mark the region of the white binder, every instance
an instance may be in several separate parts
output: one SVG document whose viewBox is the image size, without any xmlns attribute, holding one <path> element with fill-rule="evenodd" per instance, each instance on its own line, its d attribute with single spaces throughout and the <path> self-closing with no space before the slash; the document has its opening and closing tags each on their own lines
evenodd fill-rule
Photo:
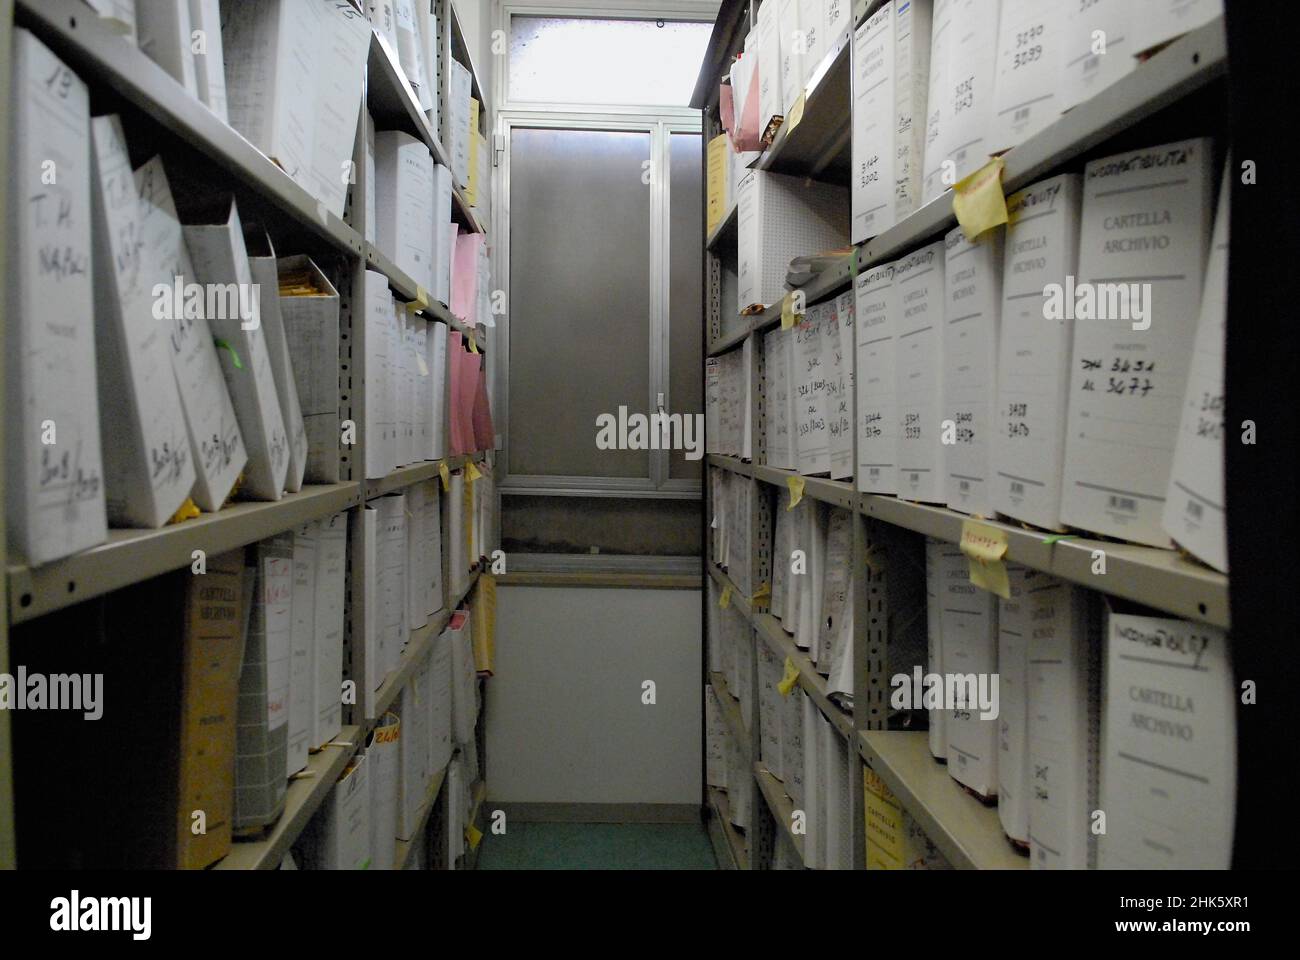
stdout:
<svg viewBox="0 0 1300 960">
<path fill-rule="evenodd" d="M 8 431 L 5 492 L 8 546 L 33 566 L 55 560 L 105 541 L 107 534 L 96 383 L 94 298 L 92 283 L 92 170 L 88 93 L 83 82 L 27 30 L 13 29 L 14 126 L 11 132 L 11 180 L 7 219 L 13 241 L 8 256 L 6 382 L 6 403 L 14 427 Z M 44 184 L 43 165 L 52 158 L 58 166 L 57 182 Z M 58 318 L 47 308 L 52 302 L 63 305 Z M 51 77 L 59 81 L 55 90 L 46 85 Z"/>
<path fill-rule="evenodd" d="M 96 177 L 94 266 L 101 279 L 96 291 L 96 337 L 101 437 L 103 444 L 108 521 L 116 526 L 161 527 L 188 497 L 195 483 L 194 460 L 172 364 L 170 347 L 155 316 L 153 298 L 158 264 L 155 256 L 142 250 L 138 238 L 143 234 L 145 209 L 131 168 L 120 120 L 115 114 L 92 120 Z"/>
<path fill-rule="evenodd" d="M 234 301 L 227 297 L 227 308 L 208 318 L 249 459 L 241 494 L 256 500 L 279 500 L 284 490 L 289 463 L 288 440 L 276 390 L 273 370 L 255 298 L 248 303 L 250 310 L 229 308 Z M 217 216 L 201 224 L 185 224 L 184 231 L 197 282 L 235 291 L 252 291 L 252 279 L 238 211 L 233 200 Z"/>
</svg>

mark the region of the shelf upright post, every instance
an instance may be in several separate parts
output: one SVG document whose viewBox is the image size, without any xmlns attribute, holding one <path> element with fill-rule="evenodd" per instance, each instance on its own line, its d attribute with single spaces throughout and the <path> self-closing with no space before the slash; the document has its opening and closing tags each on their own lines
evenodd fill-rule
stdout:
<svg viewBox="0 0 1300 960">
<path fill-rule="evenodd" d="M 0 870 L 16 867 L 16 852 L 12 774 L 11 726 L 9 712 L 4 710 L 0 712 Z M 0 70 L 0 117 L 0 183 L 9 184 L 8 169 L 10 120 L 9 116 L 11 69 Z M 0 673 L 9 673 L 7 577 L 0 577 L 0 608 L 7 614 L 0 622 Z M 0 0 L 0 50 L 12 51 L 13 0 Z M 0 571 L 7 568 L 6 552 L 7 536 L 5 512 L 0 510 Z M 4 332 L 7 328 L 8 319 L 5 314 L 5 299 L 0 297 L 0 350 L 4 345 Z M 6 276 L 7 237 L 0 244 L 0 276 Z M 4 441 L 4 393 L 0 390 L 0 447 Z M 5 206 L 10 192 L 4 190 L 0 195 L 0 222 L 7 223 Z M 0 501 L 3 501 L 4 474 L 0 471 Z"/>
</svg>

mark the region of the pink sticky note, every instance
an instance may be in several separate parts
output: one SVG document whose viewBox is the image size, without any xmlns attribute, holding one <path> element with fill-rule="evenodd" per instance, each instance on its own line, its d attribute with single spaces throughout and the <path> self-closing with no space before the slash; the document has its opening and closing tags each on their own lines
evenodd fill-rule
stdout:
<svg viewBox="0 0 1300 960">
<path fill-rule="evenodd" d="M 463 419 L 457 414 L 461 394 L 460 385 L 463 369 L 460 358 L 464 353 L 462 346 L 462 334 L 453 330 L 449 335 L 448 353 L 449 367 L 449 396 L 450 409 L 448 418 L 450 430 L 450 453 L 454 456 L 467 452 L 467 439 L 463 431 Z"/>
<path fill-rule="evenodd" d="M 476 390 L 472 411 L 472 425 L 476 449 L 481 450 L 493 449 L 495 441 L 494 428 L 486 382 L 486 363 L 479 363 Z"/>
</svg>

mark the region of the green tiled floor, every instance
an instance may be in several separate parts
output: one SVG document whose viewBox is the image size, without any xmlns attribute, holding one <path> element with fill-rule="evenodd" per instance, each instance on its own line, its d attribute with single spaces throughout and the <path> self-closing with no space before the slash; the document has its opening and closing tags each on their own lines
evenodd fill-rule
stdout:
<svg viewBox="0 0 1300 960">
<path fill-rule="evenodd" d="M 559 869 L 578 870 L 637 869 L 716 870 L 717 866 L 705 826 L 701 824 L 521 823 L 510 823 L 506 835 L 484 835 L 478 865 L 481 870 L 530 870 Z"/>
</svg>

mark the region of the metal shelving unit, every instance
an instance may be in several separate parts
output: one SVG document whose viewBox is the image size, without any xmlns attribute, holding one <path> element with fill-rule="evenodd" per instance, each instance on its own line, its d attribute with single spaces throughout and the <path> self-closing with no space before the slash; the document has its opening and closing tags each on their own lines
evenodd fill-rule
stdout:
<svg viewBox="0 0 1300 960">
<path fill-rule="evenodd" d="M 729 802 L 726 792 L 717 788 L 710 787 L 708 791 L 709 799 L 709 810 L 708 827 L 719 862 L 719 866 L 724 869 L 743 870 L 751 869 L 745 836 L 731 823 Z"/>
<path fill-rule="evenodd" d="M 240 207 L 267 225 L 280 255 L 303 251 L 314 256 L 340 292 L 339 418 L 364 423 L 365 325 L 352 303 L 367 268 L 382 273 L 401 300 L 427 299 L 419 312 L 470 338 L 486 353 L 485 331 L 464 325 L 362 235 L 359 216 L 366 199 L 364 177 L 351 186 L 343 218 L 334 215 L 286 173 L 79 0 L 0 0 L 0 42 L 8 49 L 14 24 L 32 31 L 104 98 L 97 108 L 124 112 L 160 152 L 175 152 L 186 167 L 192 158 L 196 186 L 235 194 Z M 340 449 L 340 483 L 307 486 L 274 502 L 232 502 L 219 511 L 154 530 L 112 529 L 106 543 L 45 566 L 31 567 L 22 558 L 2 553 L 5 620 L 0 625 L 0 673 L 9 669 L 9 628 L 23 623 L 25 633 L 38 630 L 41 617 L 168 572 L 189 567 L 199 550 L 212 557 L 342 511 L 350 511 L 350 533 L 355 534 L 364 502 L 438 476 L 443 466 L 451 470 L 488 459 L 486 452 L 409 465 L 373 481 L 364 478 L 364 436 L 352 447 Z M 216 869 L 274 869 L 322 804 L 349 759 L 363 744 L 375 721 L 352 708 L 340 736 L 310 757 L 308 767 L 288 783 L 285 813 L 260 841 L 236 842 Z M 401 128 L 424 142 L 437 162 L 448 164 L 447 152 L 424 116 L 391 48 L 372 31 L 363 101 L 382 129 Z M 392 704 L 455 610 L 473 594 L 479 576 L 475 570 L 462 594 L 411 636 L 400 666 L 379 691 L 380 716 Z M 364 684 L 357 648 L 364 634 L 364 549 L 354 534 L 349 544 L 349 580 L 344 627 L 345 676 Z M 7 711 L 0 711 L 0 868 L 17 866 L 11 771 L 11 720 Z M 439 96 L 444 98 L 452 57 L 474 68 L 451 0 L 439 0 Z M 457 187 L 451 216 L 466 229 L 485 232 L 477 213 Z M 442 777 L 438 777 L 422 815 L 422 826 L 437 805 Z M 359 170 L 364 160 L 364 145 L 358 140 L 351 155 Z M 484 101 L 477 73 L 473 73 L 473 94 Z M 9 71 L 4 71 L 0 91 L 8 91 Z M 0 149 L 0 170 L 7 164 L 8 150 Z M 399 843 L 399 865 L 410 856 Z M 1 149 L 9 133 L 7 124 L 0 134 Z M 0 267 L 7 251 L 0 244 Z"/>
<path fill-rule="evenodd" d="M 397 840 L 394 861 L 395 870 L 404 870 L 416 851 L 419 840 L 424 834 L 424 829 L 438 801 L 448 770 L 444 767 L 435 772 L 426 798 L 416 817 L 416 826 L 411 840 Z"/>
<path fill-rule="evenodd" d="M 852 585 L 855 592 L 854 707 L 846 713 L 825 696 L 825 681 L 775 618 L 732 586 L 731 601 L 749 622 L 756 639 L 799 668 L 799 683 L 840 732 L 852 740 L 861 762 L 876 771 L 955 867 L 1015 869 L 1027 863 L 1005 838 L 995 808 L 986 808 L 962 789 L 929 754 L 926 733 L 887 730 L 888 665 L 884 576 L 867 562 L 884 533 L 898 528 L 957 544 L 968 517 L 951 509 L 858 492 L 854 482 L 802 476 L 802 495 L 855 514 Z M 1227 41 L 1222 17 L 1179 38 L 1116 83 L 1059 117 L 1051 126 L 1004 154 L 1004 189 L 1008 194 L 1063 168 L 1075 168 L 1118 134 L 1138 134 L 1138 125 L 1227 75 Z M 1228 578 L 1172 551 L 1102 540 L 1084 534 L 1063 536 L 981 517 L 978 522 L 997 528 L 1007 538 L 1007 559 L 1100 592 L 1222 628 L 1230 627 Z M 784 124 L 752 168 L 844 182 L 851 139 L 851 35 L 826 54 L 804 90 L 802 118 L 792 128 Z M 884 233 L 859 246 L 801 287 L 811 305 L 847 289 L 859 269 L 892 259 L 955 227 L 951 190 Z M 719 357 L 780 323 L 781 303 L 723 322 L 735 307 L 722 302 L 724 244 L 735 242 L 730 216 L 705 239 L 706 356 Z M 752 461 L 710 453 L 707 466 L 745 479 L 760 518 L 751 518 L 751 541 L 758 550 L 775 494 L 799 474 L 765 465 L 762 348 L 752 350 L 751 393 Z M 704 111 L 705 144 L 719 132 L 717 85 L 755 20 L 750 2 L 723 2 L 691 103 Z M 864 867 L 861 776 L 853 783 L 855 866 Z M 785 812 L 776 801 L 781 785 L 756 764 L 755 779 L 774 814 Z M 750 838 L 751 867 L 766 867 L 772 845 L 759 829 Z M 854 27 L 879 6 L 877 0 L 854 3 Z M 733 581 L 709 560 L 710 575 L 721 587 Z M 1100 550 L 1105 556 L 1105 574 L 1092 573 Z M 755 559 L 752 583 L 766 582 Z M 705 501 L 706 527 L 714 509 Z"/>
</svg>

